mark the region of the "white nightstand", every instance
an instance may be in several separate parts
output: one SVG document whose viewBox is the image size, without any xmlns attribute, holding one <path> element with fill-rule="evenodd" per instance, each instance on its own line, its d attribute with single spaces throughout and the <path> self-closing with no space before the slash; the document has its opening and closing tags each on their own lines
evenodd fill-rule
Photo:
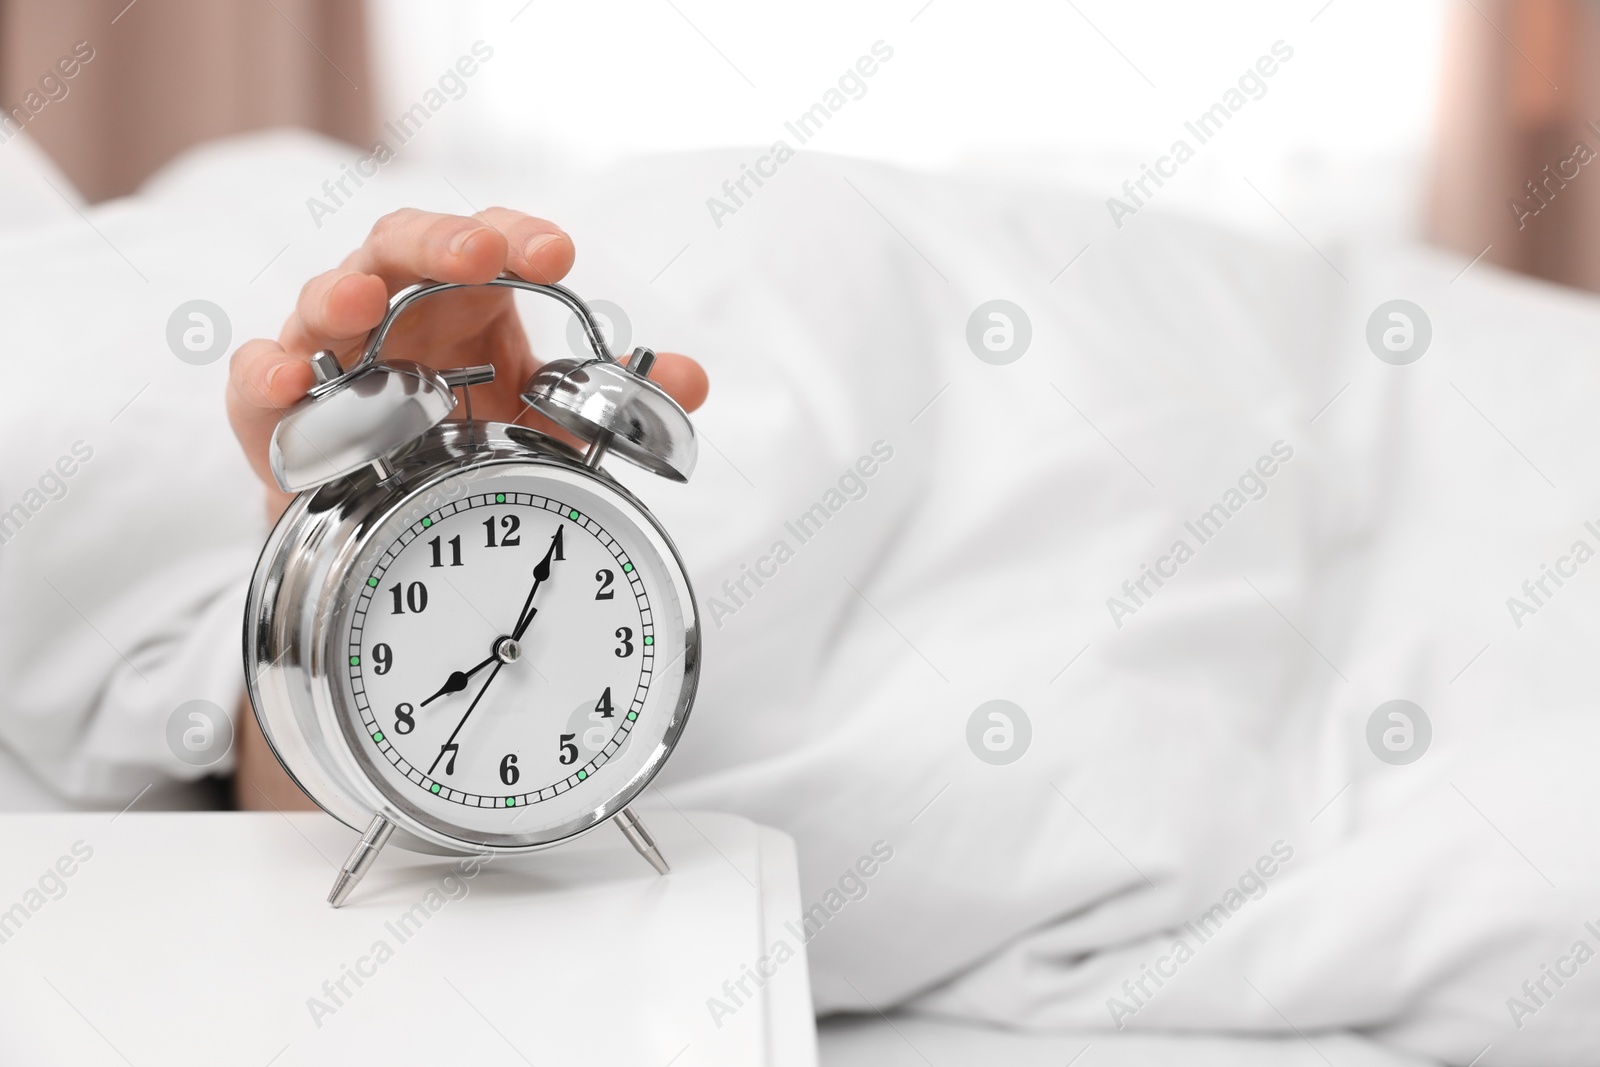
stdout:
<svg viewBox="0 0 1600 1067">
<path fill-rule="evenodd" d="M 814 1067 L 817 1052 L 804 947 L 784 924 L 798 922 L 799 894 L 793 844 L 784 835 L 737 817 L 657 809 L 647 819 L 673 871 L 660 879 L 609 825 L 567 846 L 530 857 L 491 860 L 469 876 L 458 861 L 388 850 L 347 905 L 336 911 L 323 903 L 329 879 L 357 835 L 325 816 L 227 813 L 5 815 L 0 820 L 0 1022 L 8 1063 L 118 1065 L 481 1064 L 562 1063 L 635 1067 Z"/>
</svg>

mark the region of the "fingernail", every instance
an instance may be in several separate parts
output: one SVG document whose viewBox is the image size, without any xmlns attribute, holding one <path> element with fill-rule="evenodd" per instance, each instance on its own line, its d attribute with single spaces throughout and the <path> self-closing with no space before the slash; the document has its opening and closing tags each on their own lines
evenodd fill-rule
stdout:
<svg viewBox="0 0 1600 1067">
<path fill-rule="evenodd" d="M 563 235 L 559 234 L 542 234 L 529 241 L 525 247 L 524 252 L 525 258 L 531 260 L 542 249 L 560 240 Z"/>
<path fill-rule="evenodd" d="M 279 363 L 269 369 L 264 378 L 264 389 L 270 394 L 276 378 L 287 364 L 283 363 Z"/>
<path fill-rule="evenodd" d="M 457 235 L 452 241 L 449 249 L 452 254 L 457 255 L 463 254 L 469 241 L 483 230 L 478 227 L 463 232 Z"/>
</svg>

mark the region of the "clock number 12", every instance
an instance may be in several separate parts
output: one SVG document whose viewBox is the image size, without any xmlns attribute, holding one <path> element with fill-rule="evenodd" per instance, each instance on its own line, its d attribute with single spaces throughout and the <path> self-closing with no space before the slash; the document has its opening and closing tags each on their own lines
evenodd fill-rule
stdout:
<svg viewBox="0 0 1600 1067">
<path fill-rule="evenodd" d="M 481 524 L 487 528 L 487 548 L 520 546 L 520 518 L 514 515 L 501 515 L 499 521 L 502 532 L 498 542 L 496 536 L 496 520 L 492 515 Z"/>
</svg>

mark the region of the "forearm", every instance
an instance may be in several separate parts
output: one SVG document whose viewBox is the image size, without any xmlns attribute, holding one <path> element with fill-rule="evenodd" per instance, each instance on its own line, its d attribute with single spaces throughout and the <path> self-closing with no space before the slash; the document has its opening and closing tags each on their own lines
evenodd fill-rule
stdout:
<svg viewBox="0 0 1600 1067">
<path fill-rule="evenodd" d="M 236 727 L 237 760 L 234 784 L 236 806 L 244 810 L 268 810 L 293 811 L 316 810 L 316 806 L 299 788 L 282 768 L 261 731 L 247 697 L 242 697 Z"/>
</svg>

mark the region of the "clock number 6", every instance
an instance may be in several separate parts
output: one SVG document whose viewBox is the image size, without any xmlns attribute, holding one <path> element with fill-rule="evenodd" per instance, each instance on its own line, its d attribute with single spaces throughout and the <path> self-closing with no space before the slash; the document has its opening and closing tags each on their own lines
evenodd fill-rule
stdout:
<svg viewBox="0 0 1600 1067">
<path fill-rule="evenodd" d="M 520 777 L 520 772 L 517 766 L 517 755 L 508 753 L 501 762 L 499 772 L 502 783 L 507 786 L 515 785 Z"/>
</svg>

